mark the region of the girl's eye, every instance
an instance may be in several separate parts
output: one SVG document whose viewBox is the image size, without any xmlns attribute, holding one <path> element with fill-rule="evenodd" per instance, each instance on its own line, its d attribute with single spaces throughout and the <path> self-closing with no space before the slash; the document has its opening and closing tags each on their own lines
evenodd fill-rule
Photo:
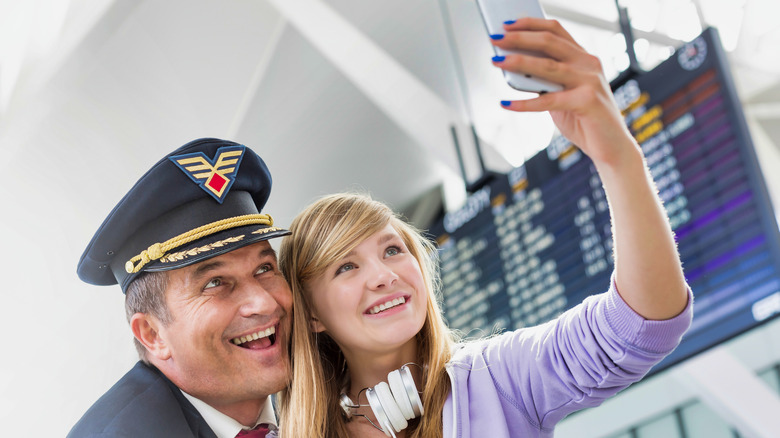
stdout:
<svg viewBox="0 0 780 438">
<path fill-rule="evenodd" d="M 387 257 L 388 256 L 394 256 L 400 253 L 401 253 L 401 251 L 399 247 L 395 246 L 391 246 L 387 248 L 385 253 Z"/>
<path fill-rule="evenodd" d="M 340 266 L 336 272 L 336 275 L 355 269 L 355 265 L 351 263 L 347 263 L 341 266 Z"/>
<path fill-rule="evenodd" d="M 221 279 L 217 278 L 211 280 L 205 285 L 204 290 L 220 286 L 222 283 Z"/>
</svg>

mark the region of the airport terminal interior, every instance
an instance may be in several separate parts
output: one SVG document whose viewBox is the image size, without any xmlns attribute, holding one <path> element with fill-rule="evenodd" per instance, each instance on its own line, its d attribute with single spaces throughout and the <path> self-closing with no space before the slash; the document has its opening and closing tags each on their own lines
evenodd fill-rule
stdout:
<svg viewBox="0 0 780 438">
<path fill-rule="evenodd" d="M 475 0 L 223 0 L 0 0 L 0 150 L 5 158 L 0 239 L 9 251 L 2 255 L 6 305 L 0 323 L 7 358 L 0 365 L 0 402 L 5 436 L 27 436 L 28 425 L 41 422 L 41 410 L 57 436 L 64 436 L 85 410 L 136 362 L 119 289 L 85 285 L 76 278 L 75 266 L 90 236 L 120 197 L 151 164 L 171 149 L 198 137 L 225 137 L 253 147 L 268 163 L 275 185 L 266 209 L 282 227 L 317 196 L 345 190 L 365 191 L 393 207 L 438 242 L 444 315 L 452 327 L 474 336 L 540 324 L 608 287 L 613 265 L 608 209 L 599 180 L 587 157 L 557 132 L 548 114 L 519 114 L 502 110 L 499 101 L 529 98 L 532 94 L 511 89 L 489 59 L 494 55 Z M 583 47 L 599 58 L 631 132 L 641 146 L 672 225 L 696 305 L 693 325 L 678 348 L 639 382 L 599 406 L 568 416 L 555 429 L 558 438 L 780 438 L 780 79 L 780 4 L 773 0 L 541 0 L 546 15 L 559 21 Z"/>
</svg>

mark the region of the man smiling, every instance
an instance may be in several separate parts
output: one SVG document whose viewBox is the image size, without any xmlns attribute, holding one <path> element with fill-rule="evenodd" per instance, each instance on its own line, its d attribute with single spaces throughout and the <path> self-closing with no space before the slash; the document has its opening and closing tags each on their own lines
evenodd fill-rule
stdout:
<svg viewBox="0 0 780 438">
<path fill-rule="evenodd" d="M 80 279 L 95 285 L 119 284 L 126 297 L 125 308 L 140 361 L 88 410 L 70 432 L 69 437 L 109 436 L 146 437 L 207 437 L 264 436 L 265 431 L 275 428 L 276 419 L 269 395 L 281 390 L 289 380 L 288 344 L 292 301 L 289 287 L 279 271 L 276 256 L 267 239 L 290 234 L 285 229 L 274 227 L 271 216 L 260 213 L 271 192 L 271 176 L 262 158 L 244 146 L 220 139 L 199 139 L 185 145 L 160 160 L 131 189 L 102 223 L 77 265 Z"/>
</svg>

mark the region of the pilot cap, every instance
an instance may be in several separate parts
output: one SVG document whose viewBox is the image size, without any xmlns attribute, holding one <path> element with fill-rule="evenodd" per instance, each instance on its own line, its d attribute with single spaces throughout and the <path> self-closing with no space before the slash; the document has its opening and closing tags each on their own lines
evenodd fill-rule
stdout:
<svg viewBox="0 0 780 438">
<path fill-rule="evenodd" d="M 272 183 L 270 172 L 262 159 L 248 147 L 230 141 L 212 138 L 203 138 L 188 143 L 165 156 L 143 175 L 108 215 L 91 240 L 78 263 L 77 272 L 82 281 L 96 285 L 120 285 L 123 292 L 141 272 L 164 271 L 180 268 L 203 261 L 253 243 L 289 234 L 288 230 L 274 226 L 272 216 L 261 213 L 270 194 Z"/>
</svg>

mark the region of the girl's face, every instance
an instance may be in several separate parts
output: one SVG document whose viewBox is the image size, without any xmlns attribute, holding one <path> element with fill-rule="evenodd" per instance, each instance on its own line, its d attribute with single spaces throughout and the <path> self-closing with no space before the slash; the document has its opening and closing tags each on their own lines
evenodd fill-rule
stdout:
<svg viewBox="0 0 780 438">
<path fill-rule="evenodd" d="M 393 353 L 411 342 L 424 324 L 427 307 L 427 293 L 419 264 L 395 229 L 389 224 L 363 241 L 344 257 L 330 265 L 323 274 L 315 278 L 309 285 L 311 296 L 313 318 L 312 325 L 313 330 L 319 332 L 325 331 L 336 341 L 347 358 L 358 358 L 369 352 L 373 355 Z"/>
</svg>

